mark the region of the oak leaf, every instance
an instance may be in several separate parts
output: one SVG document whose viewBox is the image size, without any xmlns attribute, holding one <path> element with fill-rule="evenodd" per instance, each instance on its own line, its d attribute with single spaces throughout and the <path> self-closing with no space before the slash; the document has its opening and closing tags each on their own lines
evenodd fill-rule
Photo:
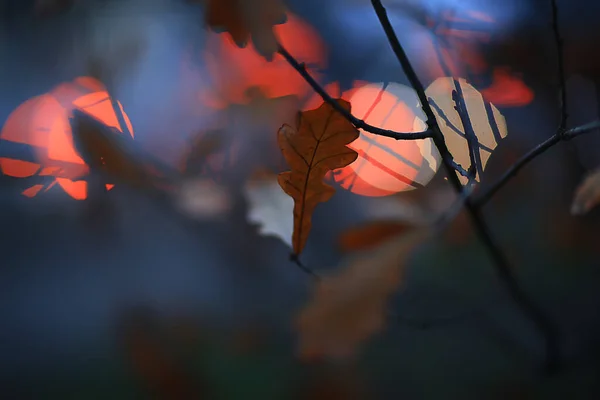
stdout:
<svg viewBox="0 0 600 400">
<path fill-rule="evenodd" d="M 285 192 L 294 199 L 294 229 L 292 238 L 293 250 L 296 255 L 300 254 L 306 243 L 312 224 L 311 218 L 315 207 L 319 203 L 328 201 L 336 191 L 333 187 L 324 183 L 324 178 L 328 171 L 344 167 L 357 160 L 358 154 L 347 146 L 359 137 L 359 131 L 329 104 L 323 103 L 318 109 L 302 112 L 298 114 L 295 128 L 285 124 L 278 131 L 278 144 L 291 170 L 279 174 L 278 183 Z M 350 103 L 338 98 L 340 105 L 350 112 Z"/>
<path fill-rule="evenodd" d="M 174 180 L 174 172 L 169 168 L 134 146 L 134 142 L 129 136 L 122 134 L 113 128 L 109 128 L 93 117 L 81 111 L 76 109 L 70 121 L 72 129 L 74 144 L 77 151 L 90 168 L 102 172 L 109 177 L 123 183 L 140 188 L 157 188 Z"/>
<path fill-rule="evenodd" d="M 571 207 L 571 213 L 574 215 L 583 215 L 589 212 L 589 211 L 600 203 L 600 168 L 587 176 L 578 187 L 575 192 L 574 198 Z"/>
<path fill-rule="evenodd" d="M 360 344 L 379 331 L 383 329 L 386 316 L 386 304 L 389 298 L 402 283 L 408 257 L 413 249 L 428 238 L 431 231 L 427 229 L 416 229 L 406 234 L 398 236 L 384 242 L 374 250 L 353 261 L 337 274 L 324 277 L 316 283 L 316 287 L 312 300 L 300 313 L 296 321 L 300 341 L 299 346 L 300 358 L 311 359 L 315 357 L 350 358 Z"/>
<path fill-rule="evenodd" d="M 277 40 L 273 31 L 272 26 L 286 21 L 284 2 L 280 0 L 204 0 L 206 4 L 206 22 L 208 26 L 216 30 L 224 30 L 228 32 L 238 47 L 245 47 L 250 37 L 258 53 L 269 58 L 278 50 Z"/>
</svg>

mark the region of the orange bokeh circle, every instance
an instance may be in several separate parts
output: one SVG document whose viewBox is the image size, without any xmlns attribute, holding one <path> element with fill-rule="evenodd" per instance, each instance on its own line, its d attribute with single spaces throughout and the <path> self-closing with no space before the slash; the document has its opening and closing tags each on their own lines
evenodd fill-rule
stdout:
<svg viewBox="0 0 600 400">
<path fill-rule="evenodd" d="M 0 160 L 0 167 L 5 175 L 17 177 L 27 177 L 35 174 L 55 176 L 55 181 L 44 190 L 50 189 L 56 183 L 74 199 L 81 200 L 87 198 L 87 182 L 79 179 L 89 173 L 89 168 L 77 153 L 74 147 L 71 129 L 68 119 L 74 108 L 80 109 L 108 126 L 122 131 L 108 94 L 103 84 L 94 78 L 80 77 L 71 82 L 58 85 L 48 93 L 25 101 L 10 114 L 0 134 L 0 139 L 28 145 L 32 147 L 39 163 L 34 163 L 5 158 Z M 36 185 L 22 193 L 30 198 L 44 189 L 43 185 Z M 133 136 L 132 125 L 121 104 L 117 102 L 129 132 Z M 106 184 L 109 191 L 114 185 Z"/>
<path fill-rule="evenodd" d="M 330 176 L 344 188 L 356 194 L 372 197 L 386 196 L 424 186 L 429 182 L 437 170 L 439 163 L 439 157 L 430 139 L 414 141 L 399 141 L 360 130 L 360 137 L 348 146 L 359 153 L 358 159 L 346 167 L 334 171 Z M 426 126 L 422 121 L 423 115 L 414 91 L 406 86 L 395 83 L 379 84 L 356 81 L 350 91 L 340 93 L 338 84 L 326 86 L 326 90 L 333 98 L 340 97 L 350 102 L 352 115 L 374 126 L 400 132 L 410 132 L 423 130 Z M 318 96 L 312 98 L 303 109 L 313 109 L 322 104 L 322 99 Z"/>
</svg>

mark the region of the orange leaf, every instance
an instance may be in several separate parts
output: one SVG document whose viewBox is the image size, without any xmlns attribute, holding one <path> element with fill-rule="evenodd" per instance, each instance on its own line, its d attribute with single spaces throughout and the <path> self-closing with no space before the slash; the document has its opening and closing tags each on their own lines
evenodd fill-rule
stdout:
<svg viewBox="0 0 600 400">
<path fill-rule="evenodd" d="M 317 109 L 298 113 L 296 129 L 286 124 L 281 127 L 278 133 L 278 143 L 291 171 L 280 173 L 278 177 L 278 183 L 285 192 L 294 199 L 294 228 L 292 240 L 294 254 L 300 254 L 306 243 L 311 227 L 311 217 L 315 207 L 318 203 L 328 201 L 336 191 L 333 187 L 324 183 L 323 179 L 328 171 L 344 167 L 357 160 L 358 154 L 346 146 L 359 137 L 359 131 L 339 113 L 329 105 L 325 103 Z M 340 99 L 337 102 L 350 112 L 350 103 Z"/>
<path fill-rule="evenodd" d="M 403 221 L 379 220 L 374 221 L 346 230 L 339 238 L 339 246 L 341 250 L 345 252 L 354 251 L 359 251 L 372 249 L 381 243 L 388 240 L 393 237 L 405 232 L 415 226 Z"/>
<path fill-rule="evenodd" d="M 347 358 L 353 355 L 360 344 L 383 328 L 386 317 L 386 304 L 388 299 L 402 283 L 407 259 L 413 249 L 429 237 L 429 229 L 418 229 L 405 235 L 397 236 L 383 243 L 374 250 L 355 260 L 340 272 L 335 275 L 323 277 L 317 284 L 313 299 L 300 313 L 296 321 L 300 336 L 299 350 L 301 358 L 306 359 L 323 356 L 339 358 Z"/>
<path fill-rule="evenodd" d="M 600 203 L 600 169 L 588 175 L 576 190 L 571 209 L 571 213 L 574 215 L 581 215 L 585 214 Z"/>
<path fill-rule="evenodd" d="M 231 36 L 234 42 L 240 47 L 245 47 L 250 36 L 256 50 L 263 56 L 270 56 L 277 51 L 277 43 L 272 26 L 285 21 L 285 8 L 281 0 L 206 0 L 206 24 L 213 29 L 227 31 Z"/>
</svg>

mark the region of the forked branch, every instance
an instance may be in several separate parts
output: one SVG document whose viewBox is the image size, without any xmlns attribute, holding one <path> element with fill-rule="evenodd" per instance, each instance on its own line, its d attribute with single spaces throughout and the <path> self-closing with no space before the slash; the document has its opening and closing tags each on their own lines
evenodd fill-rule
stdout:
<svg viewBox="0 0 600 400">
<path fill-rule="evenodd" d="M 559 337 L 556 327 L 547 315 L 527 296 L 518 283 L 504 254 L 493 238 L 479 210 L 489 199 L 528 163 L 558 143 L 600 129 L 600 120 L 579 127 L 567 129 L 567 110 L 565 77 L 562 44 L 558 23 L 558 11 L 556 0 L 551 0 L 554 37 L 557 47 L 559 91 L 560 124 L 556 133 L 526 154 L 519 160 L 497 181 L 475 199 L 469 189 L 461 184 L 457 173 L 467 177 L 471 183 L 477 172 L 481 173 L 481 165 L 476 158 L 477 138 L 472 128 L 460 88 L 456 81 L 453 96 L 457 111 L 465 128 L 471 162 L 467 171 L 455 162 L 451 153 L 446 145 L 444 137 L 432 108 L 424 89 L 392 26 L 385 9 L 380 0 L 370 0 L 386 35 L 389 43 L 407 78 L 416 92 L 426 116 L 428 129 L 422 132 L 410 133 L 395 132 L 372 126 L 354 116 L 339 106 L 316 81 L 308 72 L 305 66 L 297 61 L 286 49 L 280 46 L 279 53 L 283 56 L 323 99 L 340 113 L 355 126 L 371 133 L 400 140 L 411 140 L 432 138 L 441 156 L 449 181 L 459 194 L 459 203 L 435 226 L 445 226 L 448 220 L 464 205 L 478 236 L 488 252 L 501 282 L 517 306 L 532 322 L 544 340 L 546 353 L 545 368 L 547 372 L 556 371 L 560 364 Z M 295 258 L 293 260 L 305 272 L 318 279 L 318 275 Z"/>
</svg>

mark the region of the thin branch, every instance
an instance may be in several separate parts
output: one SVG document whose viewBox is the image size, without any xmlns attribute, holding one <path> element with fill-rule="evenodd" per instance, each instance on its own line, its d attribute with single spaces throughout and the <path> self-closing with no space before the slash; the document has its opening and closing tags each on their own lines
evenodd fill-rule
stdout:
<svg viewBox="0 0 600 400">
<path fill-rule="evenodd" d="M 302 271 L 312 277 L 315 281 L 319 281 L 321 280 L 321 276 L 315 272 L 315 271 L 303 264 L 300 260 L 298 255 L 293 253 L 291 254 L 290 255 L 290 261 L 294 262 Z"/>
<path fill-rule="evenodd" d="M 569 140 L 575 137 L 585 134 L 591 133 L 599 129 L 600 129 L 600 120 L 597 120 L 590 123 L 577 127 L 566 130 L 563 134 L 563 140 Z"/>
<path fill-rule="evenodd" d="M 509 180 L 516 176 L 521 169 L 538 156 L 540 155 L 553 146 L 560 142 L 560 135 L 557 133 L 538 145 L 522 157 L 492 185 L 482 194 L 477 197 L 473 202 L 475 206 L 480 207 L 484 206 Z"/>
<path fill-rule="evenodd" d="M 453 78 L 453 84 L 455 89 L 452 92 L 452 97 L 455 104 L 455 109 L 457 112 L 463 126 L 468 146 L 470 158 L 470 165 L 468 169 L 469 176 L 474 178 L 479 175 L 480 178 L 482 171 L 482 164 L 479 155 L 479 142 L 474 130 L 467 108 L 464 98 L 462 88 L 458 79 Z"/>
<path fill-rule="evenodd" d="M 558 335 L 553 323 L 546 315 L 523 291 L 515 278 L 504 254 L 493 240 L 488 228 L 481 216 L 479 209 L 472 204 L 468 197 L 465 205 L 475 229 L 481 241 L 486 248 L 492 259 L 498 276 L 513 299 L 525 315 L 529 317 L 545 340 L 546 356 L 545 368 L 549 372 L 555 371 L 559 363 Z M 448 178 L 457 192 L 462 193 L 463 188 L 452 166 L 449 162 L 451 155 L 447 147 L 442 133 L 438 125 L 431 107 L 428 102 L 424 87 L 418 78 L 392 26 L 385 9 L 380 0 L 370 0 L 373 6 L 389 42 L 409 81 L 416 91 L 427 118 L 427 123 L 433 134 L 433 139 L 441 155 L 448 174 Z"/>
<path fill-rule="evenodd" d="M 512 166 L 494 183 L 484 192 L 476 197 L 473 203 L 478 207 L 484 206 L 507 182 L 518 174 L 520 170 L 536 158 L 560 142 L 570 140 L 578 136 L 590 133 L 600 129 L 600 119 L 593 122 L 577 127 L 566 130 L 560 130 L 549 138 L 535 147 L 524 155 Z"/>
<path fill-rule="evenodd" d="M 369 124 L 362 120 L 357 118 L 347 111 L 336 101 L 330 96 L 326 92 L 321 86 L 308 72 L 305 65 L 297 61 L 283 46 L 279 45 L 278 53 L 282 55 L 286 60 L 322 98 L 324 102 L 330 105 L 357 128 L 374 134 L 399 140 L 415 140 L 428 138 L 432 136 L 432 132 L 428 130 L 421 132 L 397 132 L 376 127 Z"/>
</svg>

